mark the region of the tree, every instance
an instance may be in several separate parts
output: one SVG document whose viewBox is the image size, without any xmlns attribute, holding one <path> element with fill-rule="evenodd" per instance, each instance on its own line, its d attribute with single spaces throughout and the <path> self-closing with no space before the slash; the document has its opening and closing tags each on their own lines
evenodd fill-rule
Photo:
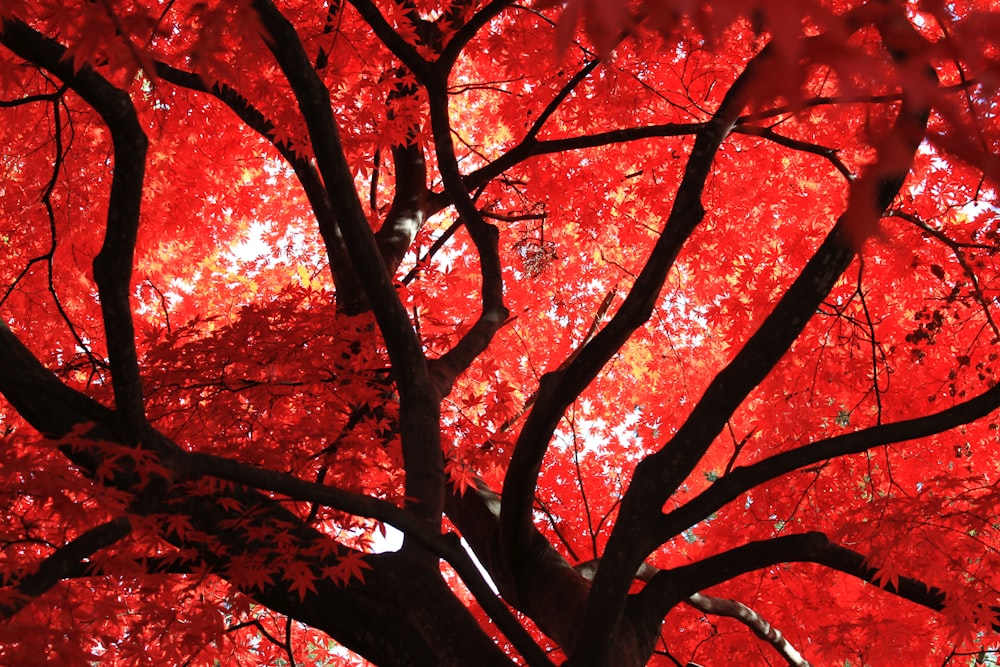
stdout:
<svg viewBox="0 0 1000 667">
<path fill-rule="evenodd" d="M 0 365 L 0 499 L 0 661 L 9 664 L 272 664 L 482 665 L 887 664 L 996 664 L 1000 574 L 1000 492 L 997 160 L 1000 16 L 985 2 L 867 0 L 535 3 L 405 0 L 189 2 L 16 0 L 0 7 L 0 134 L 3 146 Z"/>
</svg>

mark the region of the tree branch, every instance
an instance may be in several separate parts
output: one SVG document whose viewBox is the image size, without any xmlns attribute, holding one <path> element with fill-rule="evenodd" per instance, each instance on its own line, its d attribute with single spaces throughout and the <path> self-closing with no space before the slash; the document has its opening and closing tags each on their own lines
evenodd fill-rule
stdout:
<svg viewBox="0 0 1000 667">
<path fill-rule="evenodd" d="M 337 221 L 363 283 L 384 336 L 402 392 L 408 391 L 413 383 L 419 383 L 425 366 L 422 354 L 406 313 L 396 294 L 390 277 L 377 249 L 373 234 L 354 186 L 353 175 L 344 155 L 339 132 L 330 103 L 330 94 L 313 68 L 293 27 L 269 0 L 254 0 L 254 5 L 270 38 L 267 43 L 290 84 L 308 128 L 317 163 L 335 212 Z"/>
<path fill-rule="evenodd" d="M 657 573 L 636 597 L 636 605 L 655 608 L 654 614 L 662 618 L 673 606 L 697 592 L 747 573 L 782 563 L 802 562 L 819 564 L 871 583 L 878 581 L 878 569 L 868 565 L 864 555 L 831 542 L 822 532 L 809 532 L 751 542 L 691 564 Z M 885 582 L 879 587 L 889 593 L 935 611 L 941 611 L 947 605 L 944 591 L 911 577 L 901 576 L 894 582 Z M 997 609 L 991 609 L 995 619 L 994 627 L 1000 625 Z"/>
<path fill-rule="evenodd" d="M 392 202 L 381 226 L 374 237 L 390 274 L 394 274 L 427 217 L 427 203 L 429 192 L 427 185 L 427 167 L 423 148 L 417 140 L 418 127 L 412 126 L 407 129 L 404 141 L 391 147 L 394 181 Z M 409 98 L 411 102 L 418 103 L 418 87 L 406 80 L 407 70 L 403 67 L 394 70 L 391 74 L 393 78 L 387 100 L 389 106 L 388 117 L 391 121 L 396 116 L 393 103 Z M 373 180 L 371 196 L 376 198 L 377 188 Z"/>
<path fill-rule="evenodd" d="M 437 64 L 445 71 L 450 71 L 461 54 L 462 50 L 475 35 L 495 17 L 508 7 L 514 4 L 513 0 L 493 0 L 474 14 L 471 19 L 459 28 L 448 42 L 438 59 Z M 442 20 L 447 19 L 447 14 L 442 16 Z"/>
<path fill-rule="evenodd" d="M 879 446 L 916 439 L 940 433 L 981 418 L 1000 408 L 1000 385 L 996 385 L 978 396 L 941 411 L 909 420 L 880 425 L 823 440 L 766 458 L 749 466 L 736 468 L 690 501 L 658 520 L 657 541 L 665 542 L 753 488 L 790 472 L 835 458 L 863 452 Z"/>
<path fill-rule="evenodd" d="M 425 630 L 463 624 L 466 633 L 480 633 L 467 639 L 475 652 L 492 651 L 485 636 L 464 611 L 447 609 L 454 599 L 440 580 L 436 557 L 426 576 L 413 572 L 413 561 L 376 560 L 364 586 L 347 586 L 316 576 L 316 591 L 300 597 L 287 580 L 276 576 L 270 584 L 244 591 L 271 608 L 336 636 L 340 642 L 379 664 L 437 664 L 436 654 L 412 623 L 422 624 Z M 301 546 L 302 560 L 315 572 L 338 562 L 340 556 L 312 547 L 331 538 L 304 524 L 302 519 L 273 499 L 242 485 L 230 485 L 211 495 L 193 495 L 182 486 L 166 490 L 157 511 L 188 517 L 197 539 L 182 540 L 177 534 L 163 536 L 176 546 L 193 549 L 208 568 L 229 579 L 240 555 L 266 554 L 272 545 L 247 541 L 245 508 L 252 508 L 256 528 L 287 535 Z M 32 427 L 52 438 L 79 433 L 59 449 L 83 471 L 93 477 L 107 455 L 107 445 L 129 442 L 121 432 L 114 412 L 60 382 L 0 321 L 0 392 Z M 192 469 L 205 463 L 194 455 L 187 454 L 156 431 L 149 447 L 160 454 L 160 465 L 172 470 L 177 479 L 190 478 Z M 436 600 L 435 604 L 443 605 L 433 617 L 409 618 L 397 601 L 417 594 Z M 120 459 L 111 478 L 102 480 L 105 485 L 134 493 L 141 475 Z M 464 554 L 453 554 L 459 573 L 468 576 L 470 566 L 460 561 Z M 369 629 L 384 626 L 383 635 L 373 636 Z M 351 616 L 331 611 L 344 608 L 355 610 Z M 87 440 L 99 441 L 104 447 L 87 447 Z M 405 575 L 406 584 L 417 591 L 402 588 L 399 579 Z M 226 469 L 216 461 L 210 461 L 216 471 Z"/>
<path fill-rule="evenodd" d="M 515 562 L 499 546 L 499 519 L 500 498 L 481 479 L 477 479 L 462 495 L 456 492 L 449 494 L 446 507 L 449 518 L 458 529 L 506 601 L 516 609 L 531 618 L 542 631 L 562 646 L 572 645 L 576 639 L 584 603 L 589 590 L 588 584 L 552 546 L 550 542 L 537 530 L 533 532 L 531 548 Z"/>
<path fill-rule="evenodd" d="M 466 187 L 470 190 L 480 188 L 515 166 L 533 157 L 571 150 L 579 150 L 646 139 L 693 135 L 704 129 L 706 122 L 691 123 L 669 123 L 613 130 L 593 134 L 542 140 L 528 134 L 514 147 L 496 159 L 465 176 Z M 732 132 L 752 135 L 761 133 L 750 123 L 798 112 L 803 109 L 838 104 L 897 104 L 903 96 L 899 93 L 881 95 L 857 95 L 823 96 L 808 98 L 799 102 L 795 106 L 783 105 L 740 116 L 734 125 Z M 814 153 L 826 158 L 826 151 L 833 150 L 820 146 L 815 146 L 779 135 L 772 132 L 770 138 L 779 143 L 788 143 L 789 147 Z M 428 215 L 445 208 L 449 203 L 443 191 L 432 195 Z M 842 174 L 848 175 L 849 171 L 838 159 L 832 163 Z M 942 90 L 966 89 L 966 85 L 942 87 Z"/>
<path fill-rule="evenodd" d="M 122 423 L 133 442 L 141 442 L 150 429 L 146 417 L 135 343 L 135 333 L 130 304 L 130 283 L 143 189 L 145 158 L 148 143 L 128 94 L 114 86 L 86 64 L 74 72 L 71 60 L 66 58 L 67 49 L 17 20 L 3 20 L 0 42 L 24 59 L 37 64 L 61 79 L 98 113 L 110 131 L 114 153 L 114 161 L 104 242 L 93 262 L 94 277 L 99 291 L 116 405 Z"/>
<path fill-rule="evenodd" d="M 965 256 L 964 249 L 974 248 L 985 251 L 991 255 L 1000 249 L 996 245 L 984 244 L 962 244 L 952 239 L 942 232 L 929 225 L 917 215 L 896 208 L 890 212 L 891 215 L 910 223 L 922 231 L 925 235 L 935 239 L 950 248 L 955 257 L 972 286 L 972 293 L 994 335 L 994 340 L 1000 341 L 1000 326 L 996 321 L 989 307 L 990 303 L 984 294 L 980 278 Z"/>
<path fill-rule="evenodd" d="M 510 315 L 504 303 L 502 267 L 498 249 L 499 233 L 495 226 L 485 221 L 466 188 L 459 167 L 452 140 L 446 80 L 442 78 L 431 83 L 428 87 L 431 123 L 438 166 L 445 190 L 457 211 L 476 248 L 479 259 L 481 279 L 481 311 L 476 321 L 451 349 L 431 363 L 437 389 L 443 396 L 448 394 L 456 378 L 485 350 L 496 333 Z"/>
<path fill-rule="evenodd" d="M 468 174 L 465 178 L 467 186 L 470 190 L 481 187 L 513 167 L 533 157 L 571 150 L 579 150 L 646 139 L 695 135 L 705 127 L 706 122 L 669 123 L 612 130 L 593 134 L 542 140 L 527 136 L 514 147 L 495 160 Z M 795 106 L 780 106 L 740 116 L 731 132 L 754 135 L 761 132 L 749 123 L 797 112 L 806 108 L 839 104 L 856 104 L 860 103 L 883 104 L 897 103 L 903 98 L 900 93 L 881 95 L 852 95 L 815 97 L 803 100 Z M 769 137 L 778 143 L 787 142 L 789 147 L 827 157 L 826 151 L 833 150 L 820 146 L 814 147 L 772 132 Z M 439 210 L 445 206 L 442 193 L 437 193 L 432 200 L 434 210 Z M 846 170 L 834 162 L 835 167 L 842 173 Z M 947 90 L 957 88 L 952 86 L 943 88 Z"/>
<path fill-rule="evenodd" d="M 706 123 L 667 123 L 633 128 L 625 128 L 592 134 L 544 140 L 526 139 L 493 161 L 467 175 L 464 180 L 468 189 L 475 189 L 483 186 L 518 164 L 534 157 L 573 150 L 579 150 L 645 139 L 696 135 L 705 128 Z M 443 193 L 439 193 L 431 200 L 437 208 L 444 208 Z"/>
<path fill-rule="evenodd" d="M 209 86 L 196 74 L 179 69 L 156 60 L 156 74 L 164 80 L 177 86 L 190 90 L 210 94 L 225 104 L 247 127 L 256 132 L 269 142 L 291 166 L 303 188 L 317 221 L 319 231 L 325 246 L 337 292 L 338 302 L 351 303 L 363 301 L 356 293 L 361 291 L 325 187 L 314 165 L 278 139 L 273 122 L 236 90 L 227 84 L 217 82 Z"/>
<path fill-rule="evenodd" d="M 231 481 L 254 488 L 276 492 L 295 500 L 319 504 L 354 515 L 372 518 L 391 525 L 415 540 L 451 565 L 482 607 L 531 665 L 552 665 L 544 653 L 491 589 L 465 550 L 454 536 L 442 535 L 432 530 L 416 516 L 385 501 L 321 484 L 304 481 L 295 476 L 242 463 L 223 457 L 199 453 L 190 453 L 185 456 L 185 468 L 194 476 L 211 476 Z"/>
<path fill-rule="evenodd" d="M 915 95 L 904 89 L 903 102 L 892 129 L 877 148 L 877 158 L 861 178 L 850 183 L 848 205 L 821 246 L 779 300 L 774 309 L 727 366 L 717 374 L 675 435 L 658 451 L 639 462 L 624 498 L 595 581 L 582 641 L 573 654 L 584 664 L 601 664 L 612 645 L 597 629 L 615 628 L 622 612 L 632 573 L 660 542 L 655 527 L 664 503 L 680 487 L 746 396 L 762 381 L 790 347 L 851 262 L 867 235 L 876 228 L 879 215 L 891 204 L 909 172 L 912 158 L 923 136 L 929 116 L 928 97 L 923 90 Z M 769 50 L 765 48 L 748 66 L 733 87 L 744 85 Z M 874 12 L 873 21 L 880 30 L 896 18 L 896 12 Z M 920 87 L 935 86 L 938 78 L 930 69 Z M 519 451 L 515 451 L 510 470 L 514 470 Z M 889 47 L 895 58 L 905 57 Z M 522 440 L 529 431 L 528 423 L 522 432 Z M 696 159 L 698 148 L 697 142 L 691 160 Z M 522 510 L 522 521 L 531 520 Z M 557 395 L 570 394 L 563 388 Z M 823 36 L 806 38 L 813 42 Z"/>
<path fill-rule="evenodd" d="M 837 155 L 838 151 L 835 149 L 805 141 L 795 139 L 779 134 L 769 127 L 761 127 L 750 125 L 738 125 L 733 128 L 733 132 L 763 138 L 794 150 L 817 155 L 829 161 L 846 179 L 851 180 L 854 176 Z"/>
<path fill-rule="evenodd" d="M 793 667 L 810 667 L 810 665 L 794 647 L 786 640 L 781 632 L 775 628 L 757 612 L 736 600 L 716 597 L 696 592 L 683 601 L 704 613 L 734 618 L 748 627 L 761 639 L 771 644 L 780 655 Z M 592 580 L 598 569 L 600 559 L 593 560 L 578 564 L 574 569 L 587 579 Z M 651 581 L 661 570 L 644 562 L 635 575 L 636 579 L 646 582 Z"/>
<path fill-rule="evenodd" d="M 132 529 L 128 517 L 120 517 L 89 529 L 48 556 L 38 564 L 33 572 L 22 577 L 13 584 L 14 594 L 7 603 L 0 603 L 0 619 L 8 619 L 38 597 L 72 574 L 84 560 L 90 557 L 98 551 L 115 543 L 130 533 Z"/>
<path fill-rule="evenodd" d="M 770 56 L 770 50 L 765 49 L 752 60 L 724 97 L 712 119 L 699 131 L 664 230 L 620 308 L 605 326 L 576 353 L 576 357 L 567 367 L 542 376 L 537 394 L 538 398 L 521 431 L 505 478 L 501 529 L 505 547 L 516 551 L 517 545 L 525 543 L 525 535 L 531 528 L 531 506 L 540 466 L 553 432 L 566 409 L 587 386 L 639 326 L 650 317 L 665 279 L 682 247 L 704 216 L 701 194 L 719 146 L 728 134 L 746 103 L 757 71 Z M 582 643 L 602 642 L 606 647 L 611 646 L 597 635 L 588 636 L 584 629 Z M 603 620 L 589 627 L 592 634 L 598 627 L 611 627 L 609 637 L 614 634 L 614 627 L 604 625 Z M 644 555 L 628 569 L 633 573 Z M 620 583 L 627 589 L 630 578 Z M 624 603 L 624 592 L 620 594 L 619 602 Z M 603 660 L 604 656 L 595 656 L 595 660 Z"/>
<path fill-rule="evenodd" d="M 62 438 L 85 424 L 93 425 L 83 436 L 100 440 L 126 439 L 120 432 L 116 413 L 83 394 L 68 387 L 40 363 L 4 322 L 0 320 L 0 393 L 33 428 L 50 438 Z M 60 450 L 75 464 L 92 475 L 101 462 L 94 452 L 74 447 L 64 446 Z M 135 482 L 135 478 L 127 477 L 124 470 L 118 470 L 115 478 L 125 488 L 130 488 Z"/>
<path fill-rule="evenodd" d="M 369 25 L 375 34 L 385 45 L 416 77 L 423 85 L 427 86 L 429 81 L 437 77 L 437 73 L 432 65 L 418 54 L 417 50 L 403 39 L 389 24 L 375 5 L 369 0 L 350 0 L 350 2 Z"/>
<path fill-rule="evenodd" d="M 636 598 L 634 608 L 651 607 L 649 614 L 661 618 L 678 602 L 684 601 L 708 613 L 730 615 L 748 625 L 759 636 L 773 645 L 790 665 L 809 665 L 796 650 L 790 646 L 781 634 L 756 613 L 738 602 L 701 595 L 698 591 L 729 580 L 746 573 L 782 563 L 797 562 L 817 563 L 871 583 L 877 579 L 877 570 L 866 565 L 864 556 L 853 551 L 832 543 L 821 533 L 814 532 L 779 537 L 747 544 L 689 565 L 656 573 Z M 909 577 L 899 577 L 898 583 L 887 583 L 883 588 L 888 592 L 936 611 L 943 610 L 946 598 L 941 590 Z"/>
<path fill-rule="evenodd" d="M 254 0 L 253 5 L 270 37 L 267 44 L 290 84 L 308 128 L 316 159 L 341 231 L 385 341 L 400 395 L 400 431 L 405 471 L 405 497 L 416 513 L 431 526 L 439 527 L 443 510 L 445 480 L 439 430 L 440 396 L 431 381 L 421 345 L 396 292 L 355 189 L 353 175 L 343 151 L 330 102 L 330 94 L 312 66 L 292 25 L 269 0 Z"/>
<path fill-rule="evenodd" d="M 873 230 L 881 213 L 891 204 L 908 174 L 913 156 L 922 139 L 929 116 L 925 95 L 915 96 L 904 95 L 904 101 L 893 127 L 879 148 L 878 157 L 861 178 L 851 183 L 847 208 L 817 251 L 779 300 L 774 309 L 728 365 L 713 380 L 675 436 L 657 452 L 640 463 L 635 476 L 646 485 L 645 475 L 650 474 L 649 485 L 659 489 L 652 501 L 659 507 L 673 494 L 747 395 L 761 382 L 789 348 L 853 259 L 865 236 Z M 936 76 L 931 69 L 927 74 L 929 84 L 936 84 Z"/>
<path fill-rule="evenodd" d="M 810 667 L 810 663 L 806 660 L 796 648 L 789 643 L 782 633 L 757 612 L 742 603 L 735 600 L 711 596 L 700 593 L 693 593 L 686 601 L 691 606 L 707 614 L 730 617 L 735 619 L 747 626 L 762 640 L 772 645 L 785 661 L 793 667 Z"/>
</svg>

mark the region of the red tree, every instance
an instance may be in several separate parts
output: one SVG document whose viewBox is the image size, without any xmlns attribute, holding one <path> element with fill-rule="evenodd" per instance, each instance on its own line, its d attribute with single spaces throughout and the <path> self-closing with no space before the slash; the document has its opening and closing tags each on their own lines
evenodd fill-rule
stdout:
<svg viewBox="0 0 1000 667">
<path fill-rule="evenodd" d="M 1000 17 L 986 2 L 581 0 L 523 6 L 503 0 L 200 1 L 16 0 L 0 7 L 1 283 L 0 446 L 0 662 L 7 664 L 339 664 L 418 665 L 951 664 L 996 663 L 998 586 L 1000 280 L 996 199 Z M 398 550 L 380 536 L 388 524 L 403 532 Z"/>
</svg>

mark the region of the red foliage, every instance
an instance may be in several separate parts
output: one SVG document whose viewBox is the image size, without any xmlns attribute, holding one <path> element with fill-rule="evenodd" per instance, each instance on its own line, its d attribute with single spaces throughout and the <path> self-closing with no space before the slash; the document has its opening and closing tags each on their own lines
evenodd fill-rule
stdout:
<svg viewBox="0 0 1000 667">
<path fill-rule="evenodd" d="M 31 0 L 0 5 L 0 395 L 0 664 L 354 664 L 661 664 L 996 664 L 1000 599 L 1000 384 L 1000 231 L 997 84 L 1000 79 L 1000 15 L 988 1 L 574 0 L 518 4 L 477 0 L 281 1 Z M 387 524 L 404 533 L 401 550 L 384 554 Z"/>
</svg>

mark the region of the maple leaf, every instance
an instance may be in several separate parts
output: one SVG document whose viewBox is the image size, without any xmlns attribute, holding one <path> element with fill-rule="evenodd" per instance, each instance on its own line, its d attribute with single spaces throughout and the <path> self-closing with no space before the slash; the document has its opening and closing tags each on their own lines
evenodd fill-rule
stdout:
<svg viewBox="0 0 1000 667">
<path fill-rule="evenodd" d="M 872 583 L 883 588 L 890 588 L 898 590 L 901 572 L 897 564 L 894 559 L 890 557 L 880 559 L 877 563 L 867 563 L 869 567 L 873 567 L 875 571 L 872 579 Z"/>
<path fill-rule="evenodd" d="M 445 466 L 445 471 L 449 476 L 454 489 L 460 494 L 464 495 L 468 488 L 475 485 L 476 473 L 463 463 L 449 459 Z"/>
<path fill-rule="evenodd" d="M 301 562 L 293 561 L 286 564 L 281 573 L 282 578 L 290 583 L 290 588 L 293 592 L 297 592 L 300 600 L 304 600 L 308 593 L 315 593 L 317 589 L 315 585 L 316 577 L 309 566 Z"/>
<path fill-rule="evenodd" d="M 237 555 L 230 559 L 228 574 L 236 586 L 243 589 L 264 591 L 269 586 L 274 583 L 273 570 L 258 558 Z"/>
<path fill-rule="evenodd" d="M 171 514 L 164 517 L 165 530 L 168 535 L 172 534 L 177 536 L 181 541 L 185 541 L 193 529 L 191 522 L 189 517 L 183 515 Z"/>
<path fill-rule="evenodd" d="M 355 579 L 364 584 L 364 571 L 372 569 L 370 565 L 364 560 L 364 555 L 359 552 L 349 551 L 339 559 L 335 565 L 322 567 L 321 576 L 329 579 L 341 585 L 346 585 Z"/>
</svg>

